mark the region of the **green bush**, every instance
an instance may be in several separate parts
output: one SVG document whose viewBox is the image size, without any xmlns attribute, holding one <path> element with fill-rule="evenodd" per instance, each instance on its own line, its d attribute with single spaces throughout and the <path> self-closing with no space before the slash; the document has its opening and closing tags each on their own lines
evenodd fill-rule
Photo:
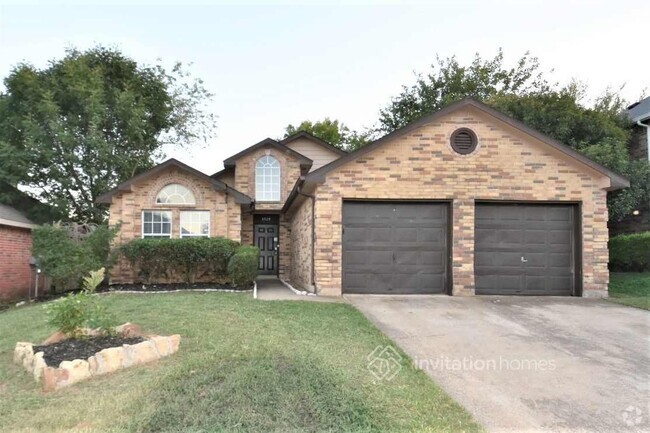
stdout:
<svg viewBox="0 0 650 433">
<path fill-rule="evenodd" d="M 65 334 L 74 337 L 79 337 L 83 335 L 81 329 L 85 327 L 94 329 L 98 328 L 105 333 L 111 333 L 115 322 L 111 315 L 109 315 L 105 307 L 99 302 L 98 298 L 91 295 L 104 277 L 104 268 L 97 271 L 90 272 L 90 276 L 84 278 L 84 290 L 80 293 L 74 294 L 70 293 L 65 297 L 59 299 L 45 306 L 49 324 Z"/>
<path fill-rule="evenodd" d="M 121 253 L 136 271 L 140 280 L 149 283 L 174 280 L 178 275 L 185 283 L 192 283 L 201 278 L 207 278 L 213 281 L 224 281 L 227 277 L 227 266 L 231 257 L 239 246 L 237 242 L 224 238 L 217 237 L 211 238 L 155 239 L 137 239 L 124 244 L 120 249 Z"/>
<path fill-rule="evenodd" d="M 238 286 L 243 286 L 253 282 L 257 275 L 260 253 L 258 248 L 250 246 L 241 246 L 230 259 L 228 266 L 228 273 L 232 283 Z"/>
<path fill-rule="evenodd" d="M 640 272 L 650 270 L 650 231 L 642 233 L 616 236 L 610 239 L 609 243 L 610 265 L 610 270 L 615 271 L 635 271 Z"/>
<path fill-rule="evenodd" d="M 67 290 L 79 288 L 82 276 L 92 270 L 104 267 L 109 268 L 113 264 L 114 256 L 111 252 L 111 243 L 118 231 L 119 227 L 112 227 L 100 226 L 83 240 L 76 240 L 71 237 L 68 230 L 58 224 L 39 226 L 33 230 L 32 255 L 38 259 L 42 271 L 52 279 L 53 286 L 58 290 Z"/>
</svg>

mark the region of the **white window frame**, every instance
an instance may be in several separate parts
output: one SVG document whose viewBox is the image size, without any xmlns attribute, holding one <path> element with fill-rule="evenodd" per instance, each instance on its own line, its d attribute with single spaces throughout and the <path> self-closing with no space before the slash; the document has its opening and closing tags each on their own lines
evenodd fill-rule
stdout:
<svg viewBox="0 0 650 433">
<path fill-rule="evenodd" d="M 142 210 L 141 215 L 141 235 L 143 239 L 148 238 L 164 238 L 162 237 L 170 238 L 172 237 L 173 227 L 173 212 L 170 210 Z M 145 213 L 150 213 L 154 214 L 158 213 L 161 214 L 167 214 L 169 217 L 169 223 L 170 231 L 168 235 L 164 233 L 157 234 L 155 233 L 145 233 Z M 153 215 L 151 223 L 153 228 L 154 219 L 153 221 Z M 161 222 L 162 225 L 162 219 Z"/>
<path fill-rule="evenodd" d="M 264 155 L 257 160 L 255 166 L 255 191 L 256 201 L 263 202 L 280 202 L 282 195 L 282 177 L 280 160 L 271 155 Z M 274 178 L 278 177 L 271 182 L 277 182 L 277 194 L 272 190 L 275 183 L 266 184 L 265 178 Z M 270 173 L 271 171 L 277 169 L 277 175 Z M 277 165 L 277 167 L 271 166 L 274 161 Z M 266 166 L 259 166 L 262 162 Z M 261 197 L 263 193 L 265 197 Z M 257 178 L 261 178 L 261 181 Z M 261 185 L 264 188 L 260 188 Z M 273 161 L 268 161 L 270 159 Z"/>
<path fill-rule="evenodd" d="M 208 210 L 181 210 L 179 218 L 179 233 L 181 238 L 188 237 L 186 238 L 193 237 L 210 237 L 211 229 L 211 212 Z M 199 213 L 203 214 L 207 214 L 207 220 L 208 226 L 207 235 L 199 234 L 183 234 L 183 214 L 199 214 Z"/>
<path fill-rule="evenodd" d="M 166 185 L 158 191 L 155 200 L 156 205 L 163 206 L 196 206 L 196 198 L 192 190 L 184 185 L 179 183 L 171 183 Z M 174 187 L 175 191 L 171 194 L 167 194 L 167 198 L 174 196 L 179 196 L 185 201 L 181 202 L 159 202 L 160 195 L 168 188 Z M 176 187 L 180 187 L 187 191 L 183 194 L 176 191 Z"/>
</svg>

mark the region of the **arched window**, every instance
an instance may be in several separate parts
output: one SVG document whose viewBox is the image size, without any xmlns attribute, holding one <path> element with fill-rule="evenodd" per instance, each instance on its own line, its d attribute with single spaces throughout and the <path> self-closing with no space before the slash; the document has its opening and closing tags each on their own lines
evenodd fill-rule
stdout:
<svg viewBox="0 0 650 433">
<path fill-rule="evenodd" d="M 255 171 L 256 184 L 255 188 L 256 196 L 256 200 L 261 201 L 280 201 L 280 185 L 281 181 L 280 164 L 276 158 L 267 155 L 262 157 L 257 161 Z"/>
<path fill-rule="evenodd" d="M 182 185 L 178 184 L 169 184 L 160 190 L 156 198 L 156 203 L 159 204 L 186 205 L 195 205 L 196 201 L 194 196 L 190 190 Z"/>
</svg>

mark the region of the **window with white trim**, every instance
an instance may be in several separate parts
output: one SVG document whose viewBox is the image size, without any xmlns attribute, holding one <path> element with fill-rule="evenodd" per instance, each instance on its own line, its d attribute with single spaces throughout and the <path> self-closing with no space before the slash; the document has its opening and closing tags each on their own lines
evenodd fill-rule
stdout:
<svg viewBox="0 0 650 433">
<path fill-rule="evenodd" d="M 184 186 L 179 184 L 169 184 L 160 190 L 156 198 L 156 204 L 195 205 L 196 201 L 192 192 Z"/>
<path fill-rule="evenodd" d="M 210 211 L 180 211 L 180 237 L 209 237 L 210 229 Z"/>
<path fill-rule="evenodd" d="M 255 171 L 255 177 L 256 181 L 255 186 L 255 190 L 256 200 L 261 201 L 280 201 L 280 193 L 281 173 L 280 164 L 278 160 L 272 156 L 267 155 L 262 157 L 257 161 Z"/>
<path fill-rule="evenodd" d="M 142 211 L 142 238 L 171 238 L 172 230 L 171 231 L 172 223 L 172 211 Z"/>
</svg>

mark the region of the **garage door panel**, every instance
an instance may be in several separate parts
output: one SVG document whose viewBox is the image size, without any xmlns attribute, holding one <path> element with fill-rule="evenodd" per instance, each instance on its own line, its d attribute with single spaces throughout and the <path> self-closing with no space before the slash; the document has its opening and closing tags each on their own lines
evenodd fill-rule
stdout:
<svg viewBox="0 0 650 433">
<path fill-rule="evenodd" d="M 440 293 L 445 292 L 447 261 L 447 205 L 438 203 L 397 203 L 343 202 L 343 291 L 350 293 Z"/>
<path fill-rule="evenodd" d="M 542 294 L 565 295 L 572 294 L 574 287 L 574 207 L 570 205 L 477 204 L 476 209 L 475 263 L 476 281 L 476 294 L 519 294 L 538 295 Z"/>
</svg>

